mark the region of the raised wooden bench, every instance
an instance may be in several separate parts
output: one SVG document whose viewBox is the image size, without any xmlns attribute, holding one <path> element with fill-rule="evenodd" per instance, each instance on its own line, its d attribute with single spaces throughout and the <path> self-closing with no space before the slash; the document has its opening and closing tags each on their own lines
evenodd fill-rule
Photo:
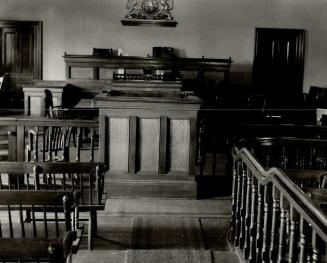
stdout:
<svg viewBox="0 0 327 263">
<path fill-rule="evenodd" d="M 12 261 L 27 262 L 35 261 L 38 262 L 54 262 L 58 263 L 71 262 L 71 255 L 74 249 L 72 248 L 78 245 L 82 229 L 78 229 L 70 222 L 74 221 L 72 217 L 73 211 L 77 211 L 78 203 L 76 192 L 72 193 L 61 191 L 36 191 L 14 190 L 0 190 L 0 213 L 1 217 L 0 232 L 0 259 L 4 262 Z M 23 219 L 23 212 L 31 213 L 31 220 L 27 221 Z"/>
<path fill-rule="evenodd" d="M 0 172 L 1 178 L 0 185 L 0 189 L 19 190 L 31 190 L 64 191 L 71 192 L 78 190 L 80 194 L 79 212 L 88 212 L 88 246 L 91 250 L 93 246 L 93 238 L 97 233 L 97 210 L 104 210 L 106 201 L 106 194 L 104 191 L 104 178 L 105 168 L 102 163 L 77 163 L 55 162 L 32 163 L 20 162 L 0 162 Z M 78 219 L 77 223 L 82 219 Z"/>
</svg>

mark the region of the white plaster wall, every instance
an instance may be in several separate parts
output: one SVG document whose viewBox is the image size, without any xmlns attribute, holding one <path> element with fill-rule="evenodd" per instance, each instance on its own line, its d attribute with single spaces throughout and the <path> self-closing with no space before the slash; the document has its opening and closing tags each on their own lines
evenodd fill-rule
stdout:
<svg viewBox="0 0 327 263">
<path fill-rule="evenodd" d="M 126 13 L 125 5 L 127 0 L 0 0 L 0 20 L 43 20 L 43 58 L 44 80 L 61 80 L 65 78 L 63 56 L 65 51 L 71 54 L 91 54 L 93 47 L 110 48 L 122 47 L 127 54 L 140 56 L 151 54 L 153 46 L 170 46 L 179 50 L 181 56 L 190 57 L 204 57 L 225 58 L 232 57 L 234 62 L 232 68 L 231 81 L 235 83 L 251 83 L 251 71 L 253 59 L 254 41 L 254 33 L 255 27 L 301 28 L 306 30 L 306 48 L 304 89 L 306 93 L 311 85 L 327 86 L 327 0 L 321 0 L 175 0 L 174 15 L 178 23 L 176 28 L 142 27 L 130 27 L 122 26 L 120 21 Z"/>
</svg>

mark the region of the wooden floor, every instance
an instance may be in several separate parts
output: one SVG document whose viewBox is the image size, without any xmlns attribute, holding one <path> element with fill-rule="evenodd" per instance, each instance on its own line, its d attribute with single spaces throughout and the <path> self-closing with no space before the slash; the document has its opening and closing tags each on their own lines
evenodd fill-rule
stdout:
<svg viewBox="0 0 327 263">
<path fill-rule="evenodd" d="M 85 263 L 90 262 L 141 263 L 160 262 L 175 263 L 198 263 L 239 262 L 237 255 L 233 252 L 227 241 L 229 228 L 231 204 L 230 198 L 226 197 L 200 200 L 174 199 L 108 199 L 105 210 L 98 215 L 98 236 L 95 240 L 94 251 L 87 250 L 86 238 L 82 243 L 78 254 L 73 256 L 73 262 Z"/>
</svg>

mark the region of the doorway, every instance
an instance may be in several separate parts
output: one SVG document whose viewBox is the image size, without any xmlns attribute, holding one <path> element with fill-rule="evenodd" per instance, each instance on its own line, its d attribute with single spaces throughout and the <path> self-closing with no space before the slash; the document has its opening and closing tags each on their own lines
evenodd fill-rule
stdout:
<svg viewBox="0 0 327 263">
<path fill-rule="evenodd" d="M 0 67 L 0 76 L 4 76 L 4 85 L 1 91 L 1 99 L 5 99 L 9 103 L 8 107 L 13 106 L 17 108 L 23 107 L 23 97 L 22 86 L 27 84 L 32 83 L 33 79 L 42 79 L 42 22 L 38 21 L 0 21 L 0 49 L 1 47 L 0 58 L 1 62 Z M 10 105 L 10 100 L 16 105 Z"/>
<path fill-rule="evenodd" d="M 265 28 L 256 28 L 255 35 L 255 46 L 253 70 L 253 82 L 256 92 L 265 94 L 270 100 L 272 107 L 285 107 L 289 108 L 303 99 L 303 86 L 304 64 L 305 38 L 305 31 L 301 29 L 287 29 Z"/>
</svg>

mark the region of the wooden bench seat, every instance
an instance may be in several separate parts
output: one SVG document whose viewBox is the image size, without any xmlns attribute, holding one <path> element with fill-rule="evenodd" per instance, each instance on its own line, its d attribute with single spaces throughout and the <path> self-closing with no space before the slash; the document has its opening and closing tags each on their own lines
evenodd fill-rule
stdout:
<svg viewBox="0 0 327 263">
<path fill-rule="evenodd" d="M 76 216 L 72 214 L 78 211 L 78 205 L 77 194 L 61 191 L 37 191 L 31 190 L 27 191 L 19 190 L 0 190 L 0 207 L 2 211 L 6 210 L 6 212 L 0 212 L 0 259 L 4 262 L 12 261 L 27 262 L 62 262 L 71 261 L 71 253 L 76 250 L 82 233 L 82 229 L 77 229 L 75 225 L 71 223 Z M 24 214 L 28 211 L 32 214 L 30 222 L 24 221 Z M 50 213 L 53 216 L 49 217 Z"/>
<path fill-rule="evenodd" d="M 101 163 L 77 163 L 55 162 L 40 162 L 36 163 L 18 162 L 0 162 L 0 189 L 17 190 L 33 190 L 64 191 L 71 192 L 78 190 L 80 194 L 79 212 L 89 212 L 88 221 L 88 247 L 92 250 L 93 242 L 93 238 L 97 232 L 97 210 L 104 210 L 106 201 L 106 194 L 104 191 L 104 182 L 105 166 Z"/>
</svg>

